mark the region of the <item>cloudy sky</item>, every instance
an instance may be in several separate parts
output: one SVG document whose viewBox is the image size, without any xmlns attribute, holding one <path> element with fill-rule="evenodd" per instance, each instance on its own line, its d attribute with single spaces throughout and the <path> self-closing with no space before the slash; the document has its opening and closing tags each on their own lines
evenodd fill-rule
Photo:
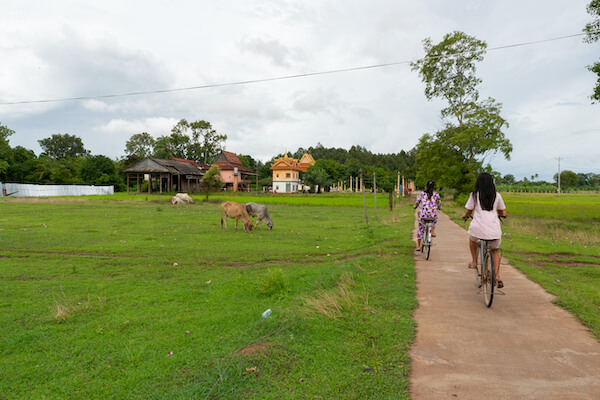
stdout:
<svg viewBox="0 0 600 400">
<path fill-rule="evenodd" d="M 347 148 L 358 144 L 376 153 L 393 153 L 414 148 L 423 133 L 434 133 L 443 126 L 438 113 L 445 103 L 425 100 L 423 84 L 407 63 L 424 56 L 422 40 L 429 37 L 437 44 L 446 33 L 458 30 L 487 42 L 489 50 L 478 68 L 480 98 L 491 97 L 503 104 L 502 116 L 511 124 L 505 132 L 514 147 L 510 162 L 499 155 L 491 159 L 493 168 L 504 174 L 510 173 L 521 179 L 538 173 L 541 179 L 552 180 L 560 156 L 562 169 L 600 174 L 600 106 L 589 99 L 597 77 L 585 68 L 600 58 L 600 43 L 584 44 L 581 36 L 555 40 L 547 40 L 580 33 L 592 16 L 585 11 L 589 0 L 505 0 L 496 2 L 476 0 L 334 0 L 280 1 L 230 0 L 217 1 L 149 0 L 54 1 L 3 0 L 0 16 L 0 123 L 17 132 L 9 138 L 12 147 L 20 145 L 40 153 L 39 140 L 57 133 L 80 136 L 90 152 L 116 158 L 123 156 L 126 141 L 134 134 L 146 131 L 155 137 L 168 134 L 179 119 L 210 121 L 217 131 L 228 135 L 226 149 L 265 161 L 282 152 L 317 145 Z M 389 64 L 394 65 L 237 85 L 224 84 Z M 192 88 L 196 89 L 130 96 L 100 97 L 108 95 Z M 50 100 L 82 97 L 86 99 L 45 102 Z M 525 43 L 531 44 L 500 49 L 494 48 Z"/>
</svg>

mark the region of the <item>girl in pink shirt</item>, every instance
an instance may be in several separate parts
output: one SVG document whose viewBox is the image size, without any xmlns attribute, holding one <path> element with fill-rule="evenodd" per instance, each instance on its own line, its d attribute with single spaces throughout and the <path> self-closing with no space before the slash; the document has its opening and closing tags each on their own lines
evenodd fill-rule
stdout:
<svg viewBox="0 0 600 400">
<path fill-rule="evenodd" d="M 469 268 L 475 268 L 477 264 L 478 239 L 493 240 L 489 243 L 495 267 L 495 273 L 498 289 L 504 286 L 499 274 L 500 255 L 498 250 L 500 245 L 502 234 L 499 216 L 506 216 L 506 208 L 501 195 L 496 190 L 492 175 L 488 173 L 481 173 L 477 178 L 474 190 L 470 195 L 465 207 L 467 211 L 463 217 L 463 221 L 467 219 L 472 215 L 473 219 L 469 227 L 469 247 L 472 258 Z"/>
</svg>

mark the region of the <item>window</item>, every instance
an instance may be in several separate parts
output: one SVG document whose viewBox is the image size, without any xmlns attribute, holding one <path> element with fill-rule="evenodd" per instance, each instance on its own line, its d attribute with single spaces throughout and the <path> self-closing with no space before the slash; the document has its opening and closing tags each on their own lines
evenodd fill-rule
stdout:
<svg viewBox="0 0 600 400">
<path fill-rule="evenodd" d="M 290 173 L 286 173 L 286 178 L 290 178 Z"/>
</svg>

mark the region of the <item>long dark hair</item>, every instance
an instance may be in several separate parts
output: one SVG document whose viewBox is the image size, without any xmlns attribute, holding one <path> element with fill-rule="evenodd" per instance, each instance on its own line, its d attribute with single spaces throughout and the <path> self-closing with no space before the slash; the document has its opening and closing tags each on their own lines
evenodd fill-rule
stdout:
<svg viewBox="0 0 600 400">
<path fill-rule="evenodd" d="M 496 195 L 496 189 L 492 175 L 488 173 L 484 172 L 479 174 L 476 180 L 474 190 L 474 200 L 479 201 L 483 210 L 488 211 L 493 210 L 493 206 L 495 201 Z"/>
<path fill-rule="evenodd" d="M 428 197 L 430 200 L 433 194 L 433 191 L 435 187 L 435 184 L 433 180 L 429 180 L 426 185 L 425 193 L 427 193 Z"/>
</svg>

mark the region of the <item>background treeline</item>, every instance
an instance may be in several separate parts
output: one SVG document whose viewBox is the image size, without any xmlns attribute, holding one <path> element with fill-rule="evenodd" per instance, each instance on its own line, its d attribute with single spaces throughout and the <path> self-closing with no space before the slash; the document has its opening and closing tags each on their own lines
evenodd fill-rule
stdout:
<svg viewBox="0 0 600 400">
<path fill-rule="evenodd" d="M 225 146 L 226 135 L 218 135 L 210 124 L 204 121 L 188 122 L 182 119 L 173 129 L 171 134 L 154 139 L 146 133 L 134 134 L 127 142 L 125 150 L 126 155 L 117 160 L 113 160 L 103 155 L 92 155 L 78 136 L 67 134 L 55 134 L 39 141 L 42 152 L 38 157 L 35 152 L 21 146 L 11 147 L 8 138 L 16 132 L 0 124 L 0 181 L 9 182 L 55 184 L 73 184 L 114 185 L 117 191 L 125 190 L 123 171 L 147 156 L 161 158 L 180 157 L 210 164 Z M 317 163 L 302 176 L 306 183 L 326 188 L 343 181 L 348 185 L 349 177 L 358 177 L 362 168 L 366 187 L 371 187 L 375 172 L 378 189 L 393 190 L 399 172 L 409 179 L 414 179 L 414 151 L 391 154 L 375 154 L 360 146 L 353 146 L 348 150 L 341 148 L 326 148 L 319 143 L 315 147 L 301 148 L 288 156 L 300 159 L 305 152 L 311 154 Z M 258 188 L 272 186 L 271 162 L 284 154 L 280 154 L 265 162 L 255 159 L 250 155 L 238 154 L 241 162 L 253 171 L 258 172 Z"/>
<path fill-rule="evenodd" d="M 529 178 L 525 177 L 519 181 L 511 174 L 501 176 L 497 173 L 496 181 L 498 191 L 511 192 L 553 193 L 557 191 L 558 179 L 558 174 L 554 174 L 554 180 L 552 183 L 538 179 L 537 173 Z M 561 191 L 565 192 L 584 191 L 600 191 L 600 174 L 590 173 L 576 173 L 569 170 L 565 170 L 560 172 L 560 183 Z"/>
<path fill-rule="evenodd" d="M 114 185 L 116 191 L 125 191 L 125 175 L 122 171 L 147 156 L 162 158 L 181 157 L 211 164 L 224 147 L 226 135 L 218 135 L 208 122 L 200 121 L 189 123 L 182 119 L 173 129 L 170 135 L 164 135 L 155 140 L 146 133 L 133 135 L 127 143 L 125 150 L 126 155 L 117 160 L 113 160 L 103 155 L 92 155 L 78 136 L 66 134 L 55 134 L 39 141 L 42 152 L 38 157 L 33 151 L 20 146 L 10 147 L 9 138 L 15 132 L 0 124 L 0 181 L 25 183 Z M 415 180 L 420 189 L 429 178 L 439 181 L 439 177 L 427 170 L 427 160 L 419 160 L 421 147 L 389 154 L 376 154 L 360 146 L 353 146 L 349 149 L 337 148 L 327 148 L 319 143 L 315 147 L 299 148 L 288 155 L 299 160 L 306 152 L 315 159 L 315 165 L 302 174 L 303 182 L 312 187 L 318 185 L 326 190 L 342 182 L 348 187 L 350 178 L 357 178 L 362 168 L 366 189 L 373 187 L 373 175 L 375 174 L 378 190 L 394 190 L 399 174 L 409 180 Z M 558 175 L 554 174 L 554 182 L 539 180 L 537 174 L 519 181 L 511 174 L 504 175 L 491 171 L 495 176 L 499 191 L 530 192 L 556 192 Z M 566 170 L 561 172 L 561 191 L 600 191 L 600 173 L 578 173 Z M 258 189 L 272 185 L 272 173 L 270 167 L 273 160 L 285 154 L 279 154 L 265 162 L 255 159 L 250 155 L 238 154 L 241 162 L 253 171 L 258 172 Z M 453 187 L 439 185 L 441 189 Z"/>
</svg>

